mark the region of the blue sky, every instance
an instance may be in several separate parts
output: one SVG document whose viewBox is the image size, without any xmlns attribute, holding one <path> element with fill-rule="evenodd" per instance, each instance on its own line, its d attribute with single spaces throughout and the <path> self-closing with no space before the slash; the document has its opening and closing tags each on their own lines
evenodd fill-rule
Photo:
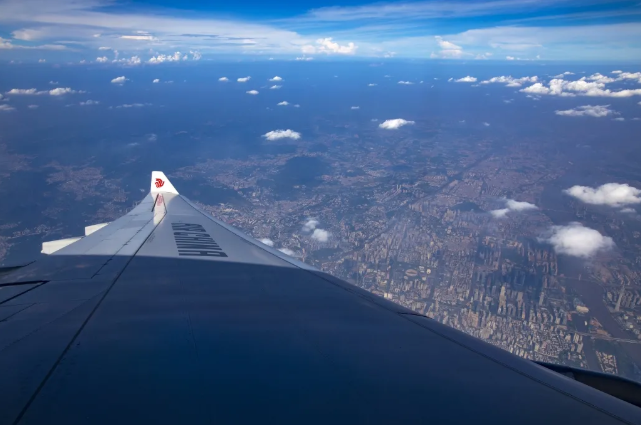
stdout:
<svg viewBox="0 0 641 425">
<path fill-rule="evenodd" d="M 508 0 L 365 2 L 356 0 L 271 2 L 255 0 L 236 2 L 216 2 L 197 0 L 154 0 L 134 1 L 96 0 L 0 0 L 0 60 L 63 62 L 80 61 L 133 65 L 150 63 L 238 58 L 243 59 L 330 60 L 341 58 L 409 58 L 461 60 L 557 60 L 638 62 L 641 58 L 641 5 L 640 1 L 564 0 Z"/>
</svg>

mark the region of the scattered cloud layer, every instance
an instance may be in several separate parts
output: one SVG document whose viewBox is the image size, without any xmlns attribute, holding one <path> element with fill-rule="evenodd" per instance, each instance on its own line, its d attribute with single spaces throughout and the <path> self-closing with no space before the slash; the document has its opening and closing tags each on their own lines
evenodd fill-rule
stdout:
<svg viewBox="0 0 641 425">
<path fill-rule="evenodd" d="M 611 105 L 583 105 L 576 108 L 565 110 L 556 110 L 555 113 L 556 115 L 578 117 L 583 116 L 587 116 L 599 118 L 618 114 L 617 112 L 610 109 L 609 106 Z"/>
<path fill-rule="evenodd" d="M 551 80 L 546 87 L 545 83 L 538 82 L 519 91 L 531 94 L 570 97 L 578 96 L 622 98 L 641 95 L 641 89 L 628 89 L 616 90 L 606 89 L 604 85 L 617 81 L 622 81 L 632 77 L 631 79 L 636 79 L 638 73 L 627 73 L 626 77 L 621 77 L 622 73 L 617 79 L 613 79 L 597 74 L 574 81 L 569 81 L 557 78 Z"/>
<path fill-rule="evenodd" d="M 59 96 L 67 94 L 84 93 L 84 91 L 80 91 L 74 90 L 68 87 L 64 88 L 63 87 L 60 87 L 49 90 L 43 90 L 39 91 L 35 88 L 25 89 L 12 89 L 5 93 L 8 95 L 28 96 L 35 95 L 44 95 Z"/>
<path fill-rule="evenodd" d="M 406 120 L 401 118 L 396 118 L 398 119 L 393 119 L 384 121 L 383 123 L 379 124 L 379 128 L 391 130 L 394 130 L 406 125 L 412 125 L 416 123 L 413 121 Z"/>
<path fill-rule="evenodd" d="M 534 83 L 538 81 L 538 76 L 529 76 L 517 78 L 510 76 L 499 76 L 497 77 L 493 77 L 488 80 L 481 81 L 480 85 L 481 84 L 486 84 L 499 83 L 504 84 L 508 87 L 521 87 L 525 83 Z"/>
<path fill-rule="evenodd" d="M 538 239 L 552 245 L 556 253 L 584 258 L 588 258 L 600 251 L 610 250 L 615 247 L 615 243 L 611 237 L 604 236 L 596 230 L 588 228 L 577 222 L 573 222 L 564 226 L 552 226 L 547 235 Z"/>
<path fill-rule="evenodd" d="M 88 100 L 86 101 L 82 101 L 78 104 L 81 106 L 89 106 L 96 105 L 100 104 L 100 102 L 95 100 Z"/>
<path fill-rule="evenodd" d="M 620 207 L 622 206 L 641 203 L 641 190 L 627 184 L 611 183 L 607 183 L 595 188 L 577 185 L 563 191 L 567 194 L 589 204 L 602 205 L 608 205 L 614 207 Z"/>
<path fill-rule="evenodd" d="M 0 20 L 6 23 L 2 34 L 9 38 L 0 38 L 0 50 L 31 52 L 36 61 L 49 51 L 95 52 L 99 49 L 154 55 L 155 63 L 184 60 L 187 55 L 194 60 L 201 59 L 200 50 L 211 54 L 262 55 L 266 56 L 306 54 L 357 55 L 384 57 L 399 56 L 425 58 L 426 51 L 434 59 L 483 59 L 497 57 L 519 60 L 536 59 L 541 54 L 551 59 L 626 59 L 638 56 L 641 30 L 629 15 L 630 2 L 599 2 L 599 7 L 582 6 L 575 2 L 569 8 L 560 8 L 558 1 L 499 1 L 487 0 L 468 2 L 417 1 L 379 2 L 345 6 L 335 5 L 307 10 L 290 9 L 276 19 L 269 5 L 246 18 L 233 18 L 244 14 L 237 4 L 221 8 L 225 18 L 219 17 L 220 8 L 191 3 L 188 11 L 144 2 L 136 5 L 108 0 L 5 0 L 0 3 Z M 187 52 L 175 57 L 175 49 Z M 597 25 L 584 22 L 606 22 Z"/>
<path fill-rule="evenodd" d="M 412 85 L 415 83 L 408 81 L 404 81 L 402 80 L 398 82 L 398 84 L 405 85 Z"/>
<path fill-rule="evenodd" d="M 271 141 L 285 138 L 289 138 L 295 140 L 300 139 L 301 135 L 299 132 L 294 131 L 290 129 L 284 130 L 277 130 L 271 131 L 261 136 Z"/>
</svg>

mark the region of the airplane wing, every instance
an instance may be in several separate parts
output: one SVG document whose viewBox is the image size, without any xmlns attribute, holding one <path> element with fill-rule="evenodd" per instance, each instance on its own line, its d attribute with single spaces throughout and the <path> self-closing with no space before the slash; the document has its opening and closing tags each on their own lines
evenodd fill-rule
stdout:
<svg viewBox="0 0 641 425">
<path fill-rule="evenodd" d="M 640 408 L 547 368 L 521 358 L 378 297 L 309 266 L 259 242 L 203 212 L 180 194 L 163 173 L 153 172 L 150 194 L 131 212 L 110 224 L 90 229 L 86 237 L 48 247 L 52 254 L 24 267 L 0 272 L 0 424 L 362 424 L 503 424 L 641 424 Z"/>
</svg>

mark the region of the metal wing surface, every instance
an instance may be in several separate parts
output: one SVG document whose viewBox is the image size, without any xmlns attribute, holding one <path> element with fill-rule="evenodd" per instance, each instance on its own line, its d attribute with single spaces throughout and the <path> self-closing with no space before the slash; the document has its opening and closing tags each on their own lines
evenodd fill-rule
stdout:
<svg viewBox="0 0 641 425">
<path fill-rule="evenodd" d="M 641 423 L 639 408 L 417 314 L 317 270 L 259 242 L 204 213 L 179 194 L 163 173 L 153 172 L 151 192 L 131 213 L 27 266 L 0 275 L 0 424 L 304 424 L 424 424 L 517 423 L 524 424 L 571 423 L 590 424 Z"/>
</svg>

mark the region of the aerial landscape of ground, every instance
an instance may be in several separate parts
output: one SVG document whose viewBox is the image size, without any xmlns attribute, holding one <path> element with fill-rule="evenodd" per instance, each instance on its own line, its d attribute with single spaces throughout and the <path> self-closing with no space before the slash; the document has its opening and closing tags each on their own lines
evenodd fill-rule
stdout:
<svg viewBox="0 0 641 425">
<path fill-rule="evenodd" d="M 365 289 L 526 358 L 583 367 L 641 380 L 641 217 L 637 210 L 641 200 L 641 147 L 637 141 L 641 130 L 641 72 L 630 65 L 535 63 L 447 63 L 435 61 L 365 60 L 345 62 L 276 61 L 195 64 L 114 68 L 100 63 L 68 64 L 5 64 L 1 69 L 0 129 L 0 263 L 7 266 L 37 259 L 43 241 L 81 235 L 85 226 L 114 220 L 134 207 L 147 192 L 150 171 L 163 170 L 182 193 L 207 211 L 269 245 Z"/>
</svg>

